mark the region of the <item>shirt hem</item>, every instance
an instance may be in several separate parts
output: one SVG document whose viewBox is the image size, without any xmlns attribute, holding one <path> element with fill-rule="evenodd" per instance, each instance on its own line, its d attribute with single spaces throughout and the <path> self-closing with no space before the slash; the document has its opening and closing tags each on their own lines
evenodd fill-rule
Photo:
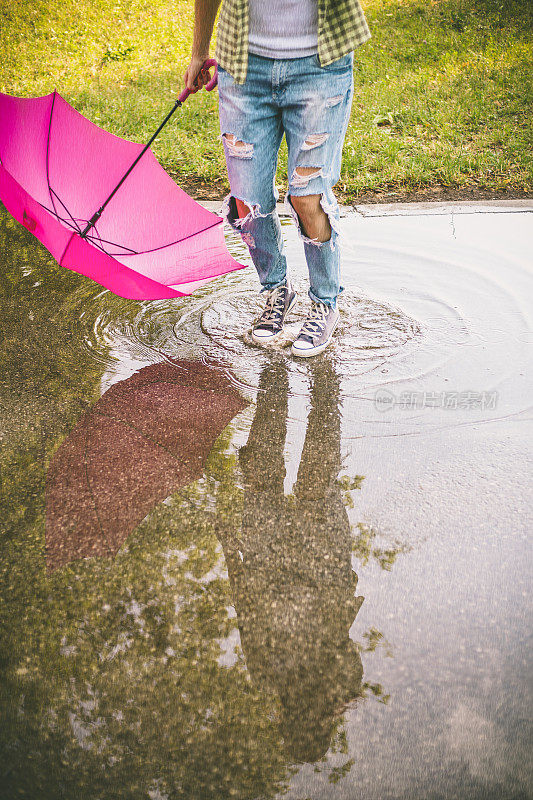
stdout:
<svg viewBox="0 0 533 800">
<path fill-rule="evenodd" d="M 315 46 L 287 50 L 263 48 L 256 45 L 248 45 L 248 52 L 263 57 L 274 59 L 283 59 L 305 57 L 319 53 L 318 52 L 318 44 L 314 45 Z"/>
</svg>

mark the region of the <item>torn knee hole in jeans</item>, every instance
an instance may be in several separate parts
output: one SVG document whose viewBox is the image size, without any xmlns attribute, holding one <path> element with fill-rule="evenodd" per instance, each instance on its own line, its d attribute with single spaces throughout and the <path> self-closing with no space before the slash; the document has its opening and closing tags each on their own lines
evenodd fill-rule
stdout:
<svg viewBox="0 0 533 800">
<path fill-rule="evenodd" d="M 296 188 L 306 188 L 311 179 L 323 176 L 323 172 L 321 167 L 307 167 L 299 166 L 294 169 L 291 178 L 291 184 Z"/>
<path fill-rule="evenodd" d="M 317 238 L 311 238 L 303 234 L 299 217 L 290 199 L 289 193 L 287 192 L 283 203 L 290 213 L 296 226 L 299 235 L 303 242 L 316 245 L 318 247 L 322 247 L 329 244 L 331 250 L 334 251 L 337 244 L 337 239 L 344 238 L 342 234 L 338 217 L 338 204 L 335 202 L 330 202 L 323 193 L 320 196 L 320 206 L 328 217 L 331 229 L 331 234 L 329 239 L 325 241 L 321 241 Z"/>
<path fill-rule="evenodd" d="M 227 145 L 229 155 L 231 156 L 243 158 L 253 158 L 254 147 L 252 143 L 247 143 L 241 140 L 238 140 L 234 134 L 223 133 L 219 138 L 224 139 Z"/>
<path fill-rule="evenodd" d="M 230 194 L 224 197 L 220 215 L 226 219 L 232 227 L 239 229 L 251 220 L 256 218 L 267 217 L 271 214 L 275 213 L 275 209 L 271 212 L 264 213 L 260 211 L 260 204 L 254 204 L 246 200 L 239 198 L 243 204 L 247 206 L 250 210 L 244 217 L 239 217 L 236 202 L 236 198 Z M 246 243 L 253 247 L 256 245 L 250 233 L 248 240 L 243 238 Z M 243 232 L 239 230 L 242 236 Z"/>
</svg>

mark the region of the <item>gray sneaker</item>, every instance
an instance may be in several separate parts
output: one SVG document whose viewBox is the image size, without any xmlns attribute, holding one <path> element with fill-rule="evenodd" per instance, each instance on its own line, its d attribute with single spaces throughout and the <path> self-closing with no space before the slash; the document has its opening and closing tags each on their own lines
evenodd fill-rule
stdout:
<svg viewBox="0 0 533 800">
<path fill-rule="evenodd" d="M 338 324 L 340 317 L 339 311 L 328 306 L 322 303 L 317 303 L 313 302 L 310 312 L 297 338 L 293 343 L 291 350 L 294 355 L 302 357 L 308 357 L 316 355 L 325 350 L 331 340 L 334 331 Z"/>
<path fill-rule="evenodd" d="M 296 294 L 288 278 L 286 283 L 281 286 L 266 292 L 266 302 L 265 307 L 260 317 L 254 325 L 251 334 L 253 341 L 259 344 L 264 344 L 271 341 L 281 333 L 284 324 L 285 318 L 294 306 L 296 302 Z"/>
</svg>

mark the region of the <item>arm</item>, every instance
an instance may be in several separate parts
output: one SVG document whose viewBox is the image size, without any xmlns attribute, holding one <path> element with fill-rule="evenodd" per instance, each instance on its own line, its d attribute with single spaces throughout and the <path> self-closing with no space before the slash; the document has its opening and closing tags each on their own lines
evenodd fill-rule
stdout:
<svg viewBox="0 0 533 800">
<path fill-rule="evenodd" d="M 203 63 L 209 56 L 209 46 L 216 16 L 221 0 L 195 0 L 195 19 L 192 51 L 190 63 L 183 77 L 185 86 L 195 92 L 209 81 L 209 74 L 197 75 Z"/>
</svg>

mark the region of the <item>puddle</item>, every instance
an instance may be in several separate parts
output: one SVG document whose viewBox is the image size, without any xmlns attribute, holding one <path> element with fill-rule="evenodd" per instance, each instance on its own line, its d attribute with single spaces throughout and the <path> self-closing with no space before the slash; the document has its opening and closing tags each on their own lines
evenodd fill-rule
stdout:
<svg viewBox="0 0 533 800">
<path fill-rule="evenodd" d="M 248 335 L 260 305 L 253 268 L 225 277 L 182 300 L 138 303 L 115 297 L 88 280 L 57 267 L 30 235 L 0 213 L 3 361 L 0 379 L 3 538 L 0 559 L 3 705 L 1 795 L 10 798 L 220 798 L 338 800 L 526 798 L 531 787 L 528 676 L 531 567 L 526 555 L 529 498 L 527 442 L 531 439 L 531 284 L 526 213 L 487 215 L 485 228 L 477 217 L 343 218 L 346 239 L 341 322 L 333 345 L 319 358 L 298 362 L 288 348 L 307 309 L 304 254 L 291 222 L 282 221 L 288 256 L 300 297 L 283 342 L 271 349 L 256 348 Z M 227 230 L 228 246 L 238 261 L 250 261 L 239 237 Z"/>
<path fill-rule="evenodd" d="M 361 401 L 357 411 L 364 415 L 368 435 L 377 435 L 396 410 L 395 422 L 403 432 L 412 433 L 517 413 L 529 407 L 527 396 L 527 367 L 530 359 L 531 317 L 526 299 L 531 283 L 523 262 L 442 237 L 440 242 L 418 233 L 411 219 L 403 223 L 415 236 L 395 245 L 390 235 L 380 232 L 379 241 L 369 242 L 362 236 L 355 246 L 348 238 L 345 254 L 340 326 L 328 356 L 338 364 L 342 376 L 344 396 Z M 257 386 L 259 367 L 266 355 L 250 341 L 251 323 L 263 308 L 252 267 L 246 272 L 228 276 L 184 301 L 160 301 L 136 305 L 104 293 L 93 300 L 90 320 L 83 311 L 86 345 L 93 356 L 109 364 L 109 352 L 117 354 L 110 370 L 118 380 L 134 368 L 168 356 L 190 355 L 225 360 L 239 380 L 253 388 Z M 291 360 L 291 373 L 304 376 L 307 366 L 290 357 L 289 345 L 296 336 L 309 304 L 298 245 L 288 237 L 288 259 L 299 264 L 294 277 L 300 301 L 289 319 L 285 337 L 267 350 L 279 350 Z M 246 262 L 248 253 L 232 232 L 228 234 L 232 255 Z M 363 222 L 349 217 L 342 222 L 358 229 Z M 73 298 L 74 309 L 83 306 L 83 299 Z M 378 220 L 384 227 L 395 218 Z"/>
</svg>

